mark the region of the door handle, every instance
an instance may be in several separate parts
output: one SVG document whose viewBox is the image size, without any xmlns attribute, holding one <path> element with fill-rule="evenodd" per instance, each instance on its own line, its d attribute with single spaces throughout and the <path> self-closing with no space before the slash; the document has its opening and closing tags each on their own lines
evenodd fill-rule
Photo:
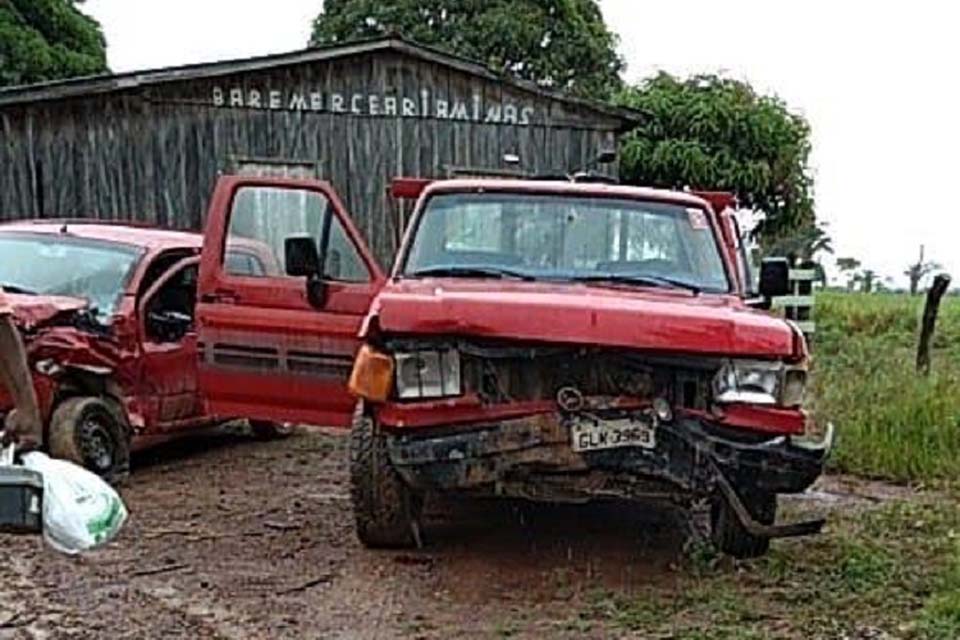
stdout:
<svg viewBox="0 0 960 640">
<path fill-rule="evenodd" d="M 215 290 L 214 292 L 201 295 L 201 301 L 205 303 L 236 304 L 239 302 L 239 297 L 235 292 L 226 290 Z"/>
</svg>

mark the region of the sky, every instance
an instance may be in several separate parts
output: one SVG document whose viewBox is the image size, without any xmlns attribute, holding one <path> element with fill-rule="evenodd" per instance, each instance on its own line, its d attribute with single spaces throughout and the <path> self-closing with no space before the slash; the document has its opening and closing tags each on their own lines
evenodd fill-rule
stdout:
<svg viewBox="0 0 960 640">
<path fill-rule="evenodd" d="M 749 82 L 761 92 L 776 94 L 811 123 L 818 218 L 828 221 L 838 257 L 856 256 L 865 266 L 904 285 L 903 271 L 925 244 L 927 256 L 960 278 L 960 207 L 951 189 L 959 186 L 957 154 L 960 149 L 960 39 L 956 35 L 960 7 L 946 0 L 872 1 L 807 0 L 801 3 L 778 0 L 672 0 L 666 3 L 641 0 L 599 0 L 607 23 L 620 36 L 620 51 L 627 63 L 627 79 L 635 82 L 660 70 L 682 75 L 715 71 Z M 83 7 L 105 27 L 111 70 L 124 71 L 275 53 L 305 47 L 313 19 L 321 10 L 322 0 L 239 1 L 235 0 L 167 0 L 160 2 L 121 0 L 87 0 Z"/>
</svg>

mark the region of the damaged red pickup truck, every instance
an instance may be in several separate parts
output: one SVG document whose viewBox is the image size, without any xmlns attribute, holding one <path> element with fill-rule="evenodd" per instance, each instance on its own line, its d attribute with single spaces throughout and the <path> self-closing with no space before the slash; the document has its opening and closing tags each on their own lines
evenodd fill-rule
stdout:
<svg viewBox="0 0 960 640">
<path fill-rule="evenodd" d="M 116 483 L 128 473 L 130 451 L 199 427 L 210 426 L 216 419 L 207 413 L 197 385 L 197 342 L 193 324 L 201 235 L 83 221 L 0 224 L 0 283 L 26 344 L 44 427 L 44 444 L 52 455 L 78 462 Z M 227 258 L 234 269 L 257 273 L 277 273 L 271 254 L 253 242 L 236 247 Z M 0 387 L 0 425 L 13 404 Z M 255 424 L 260 431 L 275 429 L 273 424 Z"/>
<path fill-rule="evenodd" d="M 662 499 L 688 506 L 709 504 L 714 540 L 720 549 L 739 558 L 763 554 L 772 538 L 818 532 L 823 521 L 775 525 L 778 494 L 804 491 L 820 474 L 833 434 L 816 443 L 805 439 L 809 421 L 802 408 L 808 356 L 805 340 L 797 327 L 752 308 L 743 249 L 723 194 L 692 194 L 571 181 L 460 180 L 399 182 L 395 195 L 420 196 L 390 278 L 384 276 L 327 183 L 224 177 L 212 203 L 200 273 L 201 385 L 214 413 L 351 426 L 351 479 L 358 537 L 369 546 L 420 544 L 419 516 L 425 493 L 455 491 L 553 501 L 578 501 L 607 498 Z M 253 241 L 271 247 L 285 274 L 239 275 L 224 258 L 237 243 Z M 760 294 L 784 294 L 788 276 L 785 261 L 764 264 Z"/>
</svg>

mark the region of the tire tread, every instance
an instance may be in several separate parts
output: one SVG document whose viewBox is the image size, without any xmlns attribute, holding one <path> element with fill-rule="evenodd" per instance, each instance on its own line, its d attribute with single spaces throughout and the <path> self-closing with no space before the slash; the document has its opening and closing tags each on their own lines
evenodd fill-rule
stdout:
<svg viewBox="0 0 960 640">
<path fill-rule="evenodd" d="M 420 500 L 392 466 L 388 455 L 386 438 L 378 429 L 374 420 L 366 414 L 361 403 L 355 412 L 350 437 L 350 461 L 351 497 L 353 504 L 358 538 L 366 546 L 374 548 L 408 548 L 418 544 L 417 527 L 420 506 Z"/>
<path fill-rule="evenodd" d="M 108 398 L 92 396 L 69 397 L 58 404 L 51 416 L 48 434 L 48 452 L 55 458 L 63 459 L 84 467 L 84 460 L 77 438 L 76 427 L 83 414 L 91 409 L 107 411 L 113 419 L 114 435 L 117 445 L 114 467 L 102 477 L 111 484 L 117 486 L 125 482 L 129 476 L 130 450 L 130 432 L 122 410 L 118 403 Z"/>
</svg>

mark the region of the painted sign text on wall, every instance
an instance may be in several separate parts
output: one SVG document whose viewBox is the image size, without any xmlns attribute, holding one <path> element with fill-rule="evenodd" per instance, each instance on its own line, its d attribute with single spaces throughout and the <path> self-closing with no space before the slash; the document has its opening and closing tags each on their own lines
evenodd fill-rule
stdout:
<svg viewBox="0 0 960 640">
<path fill-rule="evenodd" d="M 508 102 L 484 106 L 481 95 L 474 95 L 468 100 L 435 98 L 428 90 L 424 90 L 416 97 L 363 93 L 337 93 L 247 89 L 214 87 L 212 97 L 213 106 L 224 107 L 339 113 L 366 116 L 417 118 L 431 118 L 483 123 L 499 123 L 526 126 L 531 124 L 535 111 L 533 107 Z"/>
</svg>

